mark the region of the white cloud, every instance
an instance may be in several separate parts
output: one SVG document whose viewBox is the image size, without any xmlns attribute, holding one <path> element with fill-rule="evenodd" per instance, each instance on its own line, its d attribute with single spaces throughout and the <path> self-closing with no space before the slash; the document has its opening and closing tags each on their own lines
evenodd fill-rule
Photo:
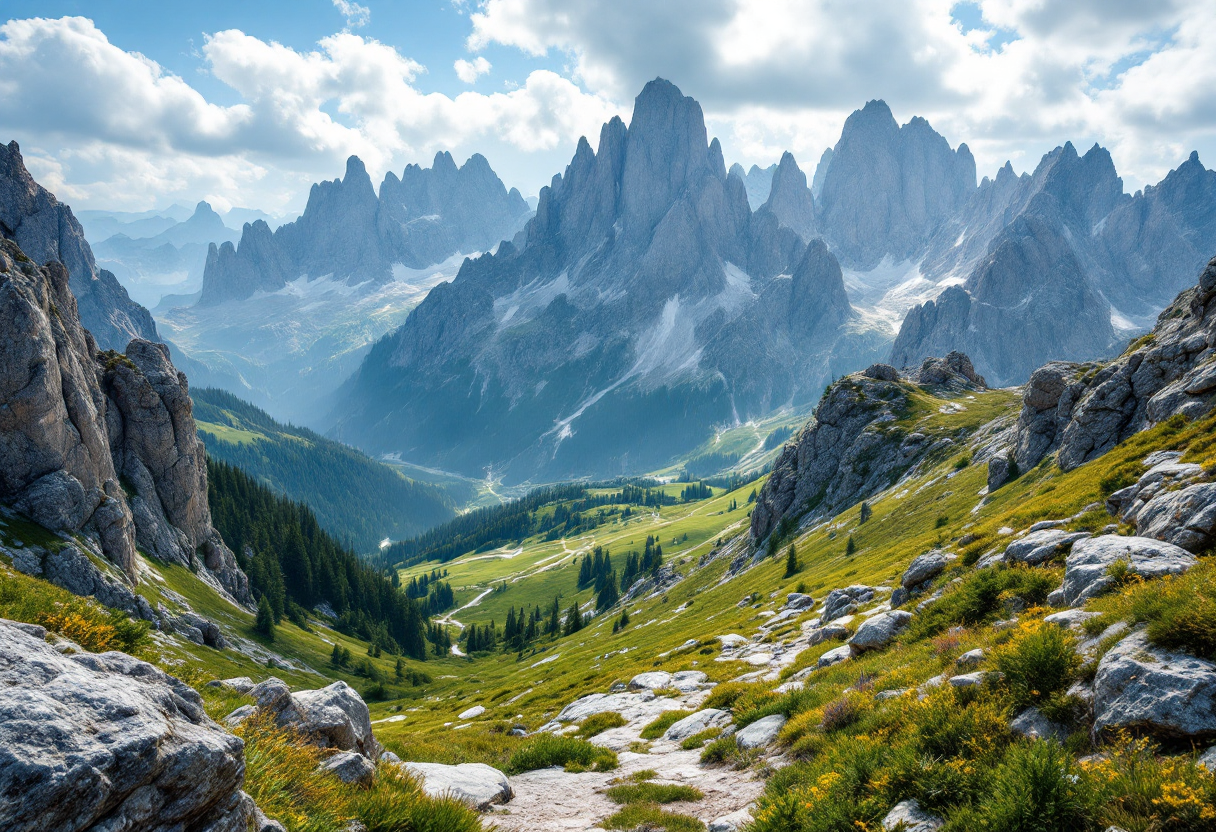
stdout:
<svg viewBox="0 0 1216 832">
<path fill-rule="evenodd" d="M 923 114 L 954 143 L 969 142 L 982 172 L 991 172 L 1010 157 L 1019 168 L 1033 166 L 1043 152 L 1068 139 L 1080 145 L 1098 141 L 1110 147 L 1120 170 L 1132 185 L 1157 180 L 1193 147 L 1216 162 L 1215 51 L 1201 45 L 1216 16 L 1215 0 L 995 0 L 870 0 L 670 0 L 591 0 L 573 5 L 562 0 L 486 0 L 470 18 L 473 28 L 465 46 L 475 51 L 493 44 L 512 46 L 531 56 L 559 54 L 570 60 L 574 77 L 592 91 L 624 101 L 656 74 L 669 78 L 704 104 L 710 124 L 723 130 L 725 151 L 745 162 L 775 162 L 782 147 L 794 149 L 804 166 L 811 168 L 823 146 L 833 143 L 845 115 L 871 98 L 885 98 L 901 120 Z M 983 14 L 980 27 L 966 32 L 953 15 L 960 5 Z"/>
<path fill-rule="evenodd" d="M 87 19 L 11 21 L 0 27 L 0 138 L 18 137 L 33 166 L 80 206 L 145 207 L 172 199 L 195 200 L 204 192 L 218 201 L 277 209 L 298 208 L 311 182 L 341 174 L 346 156 L 358 153 L 375 176 L 410 162 L 428 163 L 437 150 L 450 150 L 461 159 L 479 151 L 492 161 L 505 157 L 521 178 L 504 177 L 534 190 L 567 162 L 579 135 L 592 134 L 619 109 L 606 98 L 584 92 L 570 80 L 548 70 L 536 70 L 514 91 L 489 94 L 467 92 L 452 96 L 424 92 L 415 85 L 426 68 L 385 44 L 345 32 L 326 37 L 311 51 L 300 51 L 230 29 L 206 37 L 200 52 L 210 73 L 238 95 L 239 103 L 224 107 L 209 102 L 186 82 L 145 57 L 116 47 Z"/>
<path fill-rule="evenodd" d="M 472 84 L 476 82 L 477 78 L 489 72 L 492 68 L 490 62 L 483 56 L 478 56 L 472 61 L 457 59 L 454 63 L 454 69 L 459 79 L 466 84 Z"/>
<path fill-rule="evenodd" d="M 348 28 L 358 28 L 367 25 L 370 20 L 370 9 L 357 3 L 346 0 L 332 0 L 334 7 L 346 18 L 346 24 Z"/>
</svg>

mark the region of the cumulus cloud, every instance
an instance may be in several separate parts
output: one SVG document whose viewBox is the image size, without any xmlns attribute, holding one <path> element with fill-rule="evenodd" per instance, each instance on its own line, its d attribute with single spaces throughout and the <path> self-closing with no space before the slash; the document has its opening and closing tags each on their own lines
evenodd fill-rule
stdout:
<svg viewBox="0 0 1216 832">
<path fill-rule="evenodd" d="M 347 28 L 358 28 L 367 25 L 370 20 L 370 9 L 357 3 L 346 0 L 333 0 L 333 6 L 345 17 Z"/>
<path fill-rule="evenodd" d="M 592 0 L 574 5 L 560 0 L 486 0 L 470 18 L 472 29 L 465 46 L 476 51 L 494 44 L 514 47 L 531 56 L 560 53 L 570 61 L 574 77 L 593 92 L 624 100 L 657 74 L 671 79 L 704 104 L 711 125 L 723 129 L 725 149 L 747 161 L 775 161 L 781 147 L 805 149 L 802 158 L 833 142 L 846 115 L 870 98 L 883 97 L 901 119 L 922 114 L 955 143 L 968 141 L 983 170 L 992 171 L 1009 157 L 1020 167 L 1032 166 L 1044 151 L 1066 140 L 1107 143 L 1131 182 L 1153 181 L 1186 157 L 1182 148 L 1197 147 L 1216 156 L 1216 109 L 1211 108 L 1216 51 L 1202 48 L 1202 35 L 1216 17 L 1214 0 L 970 0 L 670 0 Z M 963 26 L 964 16 L 975 18 L 979 25 Z"/>
<path fill-rule="evenodd" d="M 454 63 L 454 69 L 459 79 L 466 84 L 473 84 L 480 76 L 489 72 L 492 68 L 490 62 L 483 56 L 478 56 L 472 61 L 457 59 Z"/>
<path fill-rule="evenodd" d="M 138 206 L 169 198 L 194 199 L 203 191 L 220 201 L 277 208 L 307 192 L 307 183 L 340 174 L 346 155 L 359 154 L 375 175 L 411 162 L 427 163 L 438 149 L 466 156 L 478 151 L 490 157 L 546 156 L 542 169 L 522 165 L 538 185 L 568 160 L 579 135 L 592 134 L 618 110 L 607 98 L 582 91 L 574 82 L 548 70 L 536 70 L 515 90 L 491 94 L 467 92 L 454 96 L 423 92 L 415 84 L 426 68 L 388 45 L 347 32 L 323 38 L 312 51 L 301 51 L 231 29 L 206 36 L 200 52 L 210 74 L 237 93 L 240 102 L 226 107 L 209 102 L 189 84 L 142 55 L 117 48 L 89 19 L 15 20 L 0 26 L 0 135 L 19 138 L 32 165 L 79 203 Z"/>
</svg>

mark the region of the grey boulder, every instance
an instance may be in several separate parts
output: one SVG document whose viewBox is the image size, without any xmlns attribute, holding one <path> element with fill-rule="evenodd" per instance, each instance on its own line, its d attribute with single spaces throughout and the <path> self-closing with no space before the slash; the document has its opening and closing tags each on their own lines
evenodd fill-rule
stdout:
<svg viewBox="0 0 1216 832">
<path fill-rule="evenodd" d="M 1200 552 L 1212 546 L 1216 539 L 1216 482 L 1190 486 L 1178 491 L 1160 493 L 1147 502 L 1136 515 L 1136 534 L 1165 541 L 1193 552 Z"/>
<path fill-rule="evenodd" d="M 767 746 L 774 742 L 787 720 L 785 716 L 779 714 L 775 714 L 760 719 L 739 730 L 735 735 L 736 742 L 738 747 L 745 750 Z"/>
<path fill-rule="evenodd" d="M 915 799 L 900 801 L 882 820 L 882 827 L 885 832 L 934 832 L 945 824 L 943 820 L 923 810 Z"/>
<path fill-rule="evenodd" d="M 639 674 L 632 678 L 629 682 L 627 686 L 630 690 L 651 690 L 667 688 L 671 686 L 672 682 L 672 674 L 664 671 L 651 671 Z"/>
<path fill-rule="evenodd" d="M 1036 565 L 1043 563 L 1060 553 L 1065 553 L 1078 541 L 1090 536 L 1087 532 L 1072 533 L 1056 529 L 1043 529 L 1028 534 L 1024 537 L 1010 544 L 1005 551 L 1004 560 L 1009 563 Z"/>
<path fill-rule="evenodd" d="M 356 691 L 344 682 L 338 681 L 322 689 L 301 691 L 293 694 L 284 682 L 273 677 L 251 688 L 247 693 L 256 703 L 256 711 L 268 714 L 279 727 L 290 727 L 297 731 L 310 742 L 320 747 L 356 752 L 372 760 L 378 759 L 382 749 L 373 736 L 368 708 Z M 233 725 L 248 716 L 250 706 L 243 706 L 224 719 Z"/>
<path fill-rule="evenodd" d="M 1216 664 L 1190 655 L 1165 650 L 1151 645 L 1143 632 L 1136 632 L 1124 639 L 1108 651 L 1099 664 L 1093 685 L 1094 695 L 1095 733 L 1123 729 L 1147 733 L 1165 739 L 1203 739 L 1216 736 Z"/>
<path fill-rule="evenodd" d="M 10 832 L 42 830 L 129 829 L 164 832 L 186 829 L 214 832 L 244 831 L 253 811 L 252 801 L 240 791 L 245 772 L 242 741 L 207 718 L 197 692 L 151 665 L 121 653 L 63 655 L 41 640 L 13 626 L 0 625 L 0 816 Z"/>
<path fill-rule="evenodd" d="M 863 622 L 849 641 L 853 650 L 859 653 L 864 651 L 882 649 L 891 643 L 909 625 L 913 614 L 902 610 L 894 610 L 873 616 Z"/>
<path fill-rule="evenodd" d="M 364 788 L 370 788 L 374 781 L 375 775 L 375 764 L 366 757 L 358 753 L 347 751 L 343 751 L 332 755 L 321 763 L 320 769 L 332 773 L 344 783 L 358 785 Z"/>
<path fill-rule="evenodd" d="M 946 568 L 950 559 L 941 551 L 935 550 L 918 557 L 912 562 L 901 578 L 901 584 L 906 589 L 910 589 L 940 575 Z"/>
<path fill-rule="evenodd" d="M 1067 729 L 1062 725 L 1048 719 L 1036 708 L 1030 707 L 1019 713 L 1010 723 L 1010 728 L 1013 733 L 1032 739 L 1055 739 L 1062 743 L 1067 737 Z"/>
<path fill-rule="evenodd" d="M 433 798 L 449 795 L 480 811 L 486 811 L 493 805 L 506 803 L 515 796 L 506 774 L 488 765 L 479 763 L 464 763 L 456 765 L 446 765 L 431 763 L 405 762 L 398 764 L 419 781 L 425 793 Z"/>
<path fill-rule="evenodd" d="M 710 708 L 698 711 L 678 721 L 670 726 L 664 734 L 664 739 L 677 742 L 713 728 L 722 728 L 731 723 L 731 716 L 729 712 L 723 710 Z"/>
<path fill-rule="evenodd" d="M 1193 554 L 1175 545 L 1144 537 L 1128 537 L 1116 535 L 1105 535 L 1078 541 L 1065 561 L 1065 574 L 1062 588 L 1065 604 L 1076 605 L 1107 590 L 1114 583 L 1107 571 L 1117 561 L 1127 561 L 1131 572 L 1144 578 L 1156 578 L 1185 572 L 1193 566 L 1196 560 Z"/>
</svg>

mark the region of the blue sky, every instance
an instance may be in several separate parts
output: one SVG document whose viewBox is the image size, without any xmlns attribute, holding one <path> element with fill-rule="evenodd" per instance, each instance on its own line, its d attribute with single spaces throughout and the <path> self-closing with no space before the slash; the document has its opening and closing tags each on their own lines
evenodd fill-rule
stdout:
<svg viewBox="0 0 1216 832">
<path fill-rule="evenodd" d="M 581 134 L 596 138 L 600 123 L 617 113 L 628 119 L 634 96 L 650 77 L 666 76 L 703 104 L 711 133 L 721 138 L 728 161 L 769 165 L 790 149 L 809 173 L 823 148 L 833 144 L 848 113 L 872 97 L 887 100 L 900 122 L 923 115 L 953 144 L 969 143 L 983 176 L 1010 159 L 1018 171 L 1031 169 L 1043 153 L 1069 139 L 1082 150 L 1097 141 L 1110 149 L 1129 191 L 1158 180 L 1196 148 L 1206 163 L 1216 156 L 1216 57 L 1207 42 L 1216 0 L 793 0 L 487 0 L 231 2 L 83 2 L 6 0 L 0 8 L 0 140 L 18 139 L 33 173 L 76 207 L 138 209 L 207 198 L 219 206 L 244 205 L 286 214 L 301 209 L 310 182 L 340 175 L 347 154 L 360 154 L 375 177 L 449 149 L 460 159 L 480 151 L 508 183 L 531 195 L 566 165 Z"/>
</svg>

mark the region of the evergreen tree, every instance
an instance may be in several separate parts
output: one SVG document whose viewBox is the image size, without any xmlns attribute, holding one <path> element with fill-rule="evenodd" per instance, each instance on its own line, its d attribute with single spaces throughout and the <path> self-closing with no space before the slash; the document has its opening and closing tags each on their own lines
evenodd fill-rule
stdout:
<svg viewBox="0 0 1216 832">
<path fill-rule="evenodd" d="M 564 634 L 568 636 L 574 634 L 583 628 L 583 618 L 577 600 L 574 600 L 570 608 L 567 613 L 567 617 Z"/>
<path fill-rule="evenodd" d="M 266 637 L 268 641 L 273 642 L 275 639 L 275 625 L 274 614 L 268 597 L 264 594 L 260 599 L 254 626 L 255 631 Z"/>
<path fill-rule="evenodd" d="M 597 595 L 596 606 L 597 613 L 601 613 L 606 611 L 616 604 L 619 598 L 617 586 L 617 576 L 615 570 L 613 570 L 603 584 Z"/>
<path fill-rule="evenodd" d="M 794 575 L 798 570 L 798 563 L 795 545 L 791 544 L 787 552 L 786 561 L 786 578 Z"/>
<path fill-rule="evenodd" d="M 846 547 L 846 556 L 852 556 L 856 551 L 856 545 L 852 536 L 850 535 L 847 540 Z"/>
<path fill-rule="evenodd" d="M 864 501 L 861 504 L 859 514 L 859 523 L 863 524 L 871 518 L 872 514 L 872 510 L 868 502 Z"/>
</svg>

